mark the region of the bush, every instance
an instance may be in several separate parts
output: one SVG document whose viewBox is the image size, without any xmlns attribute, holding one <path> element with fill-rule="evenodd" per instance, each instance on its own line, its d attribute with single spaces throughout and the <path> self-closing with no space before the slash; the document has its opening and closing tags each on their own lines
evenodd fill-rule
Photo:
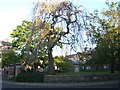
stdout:
<svg viewBox="0 0 120 90">
<path fill-rule="evenodd" d="M 43 82 L 44 79 L 44 75 L 46 74 L 38 72 L 28 71 L 30 72 L 25 72 L 21 73 L 16 76 L 16 81 L 21 82 Z"/>
<path fill-rule="evenodd" d="M 59 67 L 61 68 L 61 72 L 64 72 L 62 73 L 67 72 L 73 71 L 72 70 L 72 64 L 68 61 L 67 60 L 65 61 L 61 64 L 60 65 Z"/>
<path fill-rule="evenodd" d="M 66 72 L 69 72 L 73 70 L 73 66 L 69 59 L 68 58 L 68 57 L 61 56 L 57 56 L 55 57 L 54 58 L 55 62 L 59 69 L 60 70 L 56 70 L 56 72 L 64 72 L 62 73 Z"/>
</svg>

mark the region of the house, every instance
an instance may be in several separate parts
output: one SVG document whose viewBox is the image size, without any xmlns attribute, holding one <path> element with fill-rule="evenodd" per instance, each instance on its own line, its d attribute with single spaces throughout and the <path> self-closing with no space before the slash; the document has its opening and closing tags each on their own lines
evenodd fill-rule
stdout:
<svg viewBox="0 0 120 90">
<path fill-rule="evenodd" d="M 8 52 L 12 47 L 12 43 L 5 41 L 0 41 L 0 55 L 5 52 L 7 51 Z"/>
<path fill-rule="evenodd" d="M 2 57 L 2 53 L 8 52 L 12 47 L 12 44 L 10 42 L 4 41 L 0 41 L 0 65 L 1 63 L 2 58 L 1 60 Z"/>
<path fill-rule="evenodd" d="M 73 60 L 75 59 L 69 61 L 73 64 L 73 68 L 75 72 L 79 72 L 80 70 L 80 62 L 77 60 Z"/>
<path fill-rule="evenodd" d="M 78 60 L 79 62 L 80 59 L 78 55 L 76 54 L 71 54 L 73 55 L 69 55 L 68 58 L 70 60 Z"/>
<path fill-rule="evenodd" d="M 9 43 L 11 42 L 1 40 L 0 43 L 0 63 L 2 63 L 1 59 L 2 61 L 1 57 L 2 59 L 2 54 L 10 51 L 12 47 L 12 43 Z M 11 76 L 13 76 L 10 74 L 14 74 L 14 70 L 12 65 L 10 65 L 6 67 L 1 67 L 2 69 L 2 73 L 3 71 L 2 75 L 4 76 L 8 75 Z M 6 74 L 7 75 L 5 75 L 5 74 Z"/>
<path fill-rule="evenodd" d="M 66 52 L 66 56 L 68 57 L 68 61 L 69 59 L 70 61 L 73 65 L 73 68 L 75 72 L 79 72 L 80 70 L 80 62 L 81 64 L 80 60 L 80 56 L 79 58 L 78 54 L 74 54 L 70 55 L 68 54 L 70 53 Z"/>
</svg>

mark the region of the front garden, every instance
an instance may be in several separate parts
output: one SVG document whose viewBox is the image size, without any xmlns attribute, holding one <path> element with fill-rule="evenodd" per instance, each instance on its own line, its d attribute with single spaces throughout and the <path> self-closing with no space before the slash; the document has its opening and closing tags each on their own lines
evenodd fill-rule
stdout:
<svg viewBox="0 0 120 90">
<path fill-rule="evenodd" d="M 54 75 L 48 75 L 45 73 L 36 72 L 30 71 L 31 72 L 26 72 L 18 74 L 18 76 L 14 79 L 18 82 L 83 82 L 98 81 L 105 81 L 112 80 L 116 80 L 120 79 L 120 73 L 117 72 L 113 74 L 110 73 L 110 71 L 95 71 L 97 72 L 89 71 L 75 72 L 77 73 L 73 72 L 63 73 L 57 73 Z"/>
</svg>

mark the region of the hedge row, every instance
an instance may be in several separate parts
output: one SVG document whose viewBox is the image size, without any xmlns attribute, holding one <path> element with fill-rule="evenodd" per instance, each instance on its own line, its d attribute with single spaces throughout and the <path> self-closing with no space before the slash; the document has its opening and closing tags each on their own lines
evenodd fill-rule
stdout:
<svg viewBox="0 0 120 90">
<path fill-rule="evenodd" d="M 29 71 L 31 72 L 24 72 L 17 75 L 15 79 L 17 80 L 15 81 L 22 82 L 43 82 L 45 74 L 44 73 Z"/>
<path fill-rule="evenodd" d="M 82 75 L 84 76 L 78 75 L 45 75 L 44 73 L 36 72 L 26 72 L 22 73 L 18 74 L 18 75 L 15 79 L 17 80 L 15 81 L 22 82 L 81 82 L 86 81 L 84 82 L 89 81 L 103 81 L 106 80 L 104 81 L 109 80 L 120 80 L 120 75 L 119 74 L 113 75 Z"/>
</svg>

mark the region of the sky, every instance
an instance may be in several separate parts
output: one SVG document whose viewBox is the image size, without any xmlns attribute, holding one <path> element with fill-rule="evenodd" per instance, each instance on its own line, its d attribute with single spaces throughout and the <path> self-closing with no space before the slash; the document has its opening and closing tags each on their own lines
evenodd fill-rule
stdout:
<svg viewBox="0 0 120 90">
<path fill-rule="evenodd" d="M 0 40 L 4 40 L 8 38 L 9 38 L 10 43 L 12 39 L 10 37 L 10 33 L 12 33 L 13 29 L 15 29 L 17 25 L 21 25 L 22 21 L 25 20 L 31 20 L 32 18 L 32 10 L 34 6 L 34 3 L 38 1 L 39 0 L 0 0 Z M 96 9 L 101 10 L 106 7 L 105 2 L 107 0 L 69 0 L 71 1 L 75 2 L 73 3 L 77 5 L 81 5 L 83 6 L 90 11 L 92 11 Z M 109 0 L 112 1 L 118 1 L 116 0 Z M 60 54 L 63 53 L 62 50 Z"/>
</svg>

